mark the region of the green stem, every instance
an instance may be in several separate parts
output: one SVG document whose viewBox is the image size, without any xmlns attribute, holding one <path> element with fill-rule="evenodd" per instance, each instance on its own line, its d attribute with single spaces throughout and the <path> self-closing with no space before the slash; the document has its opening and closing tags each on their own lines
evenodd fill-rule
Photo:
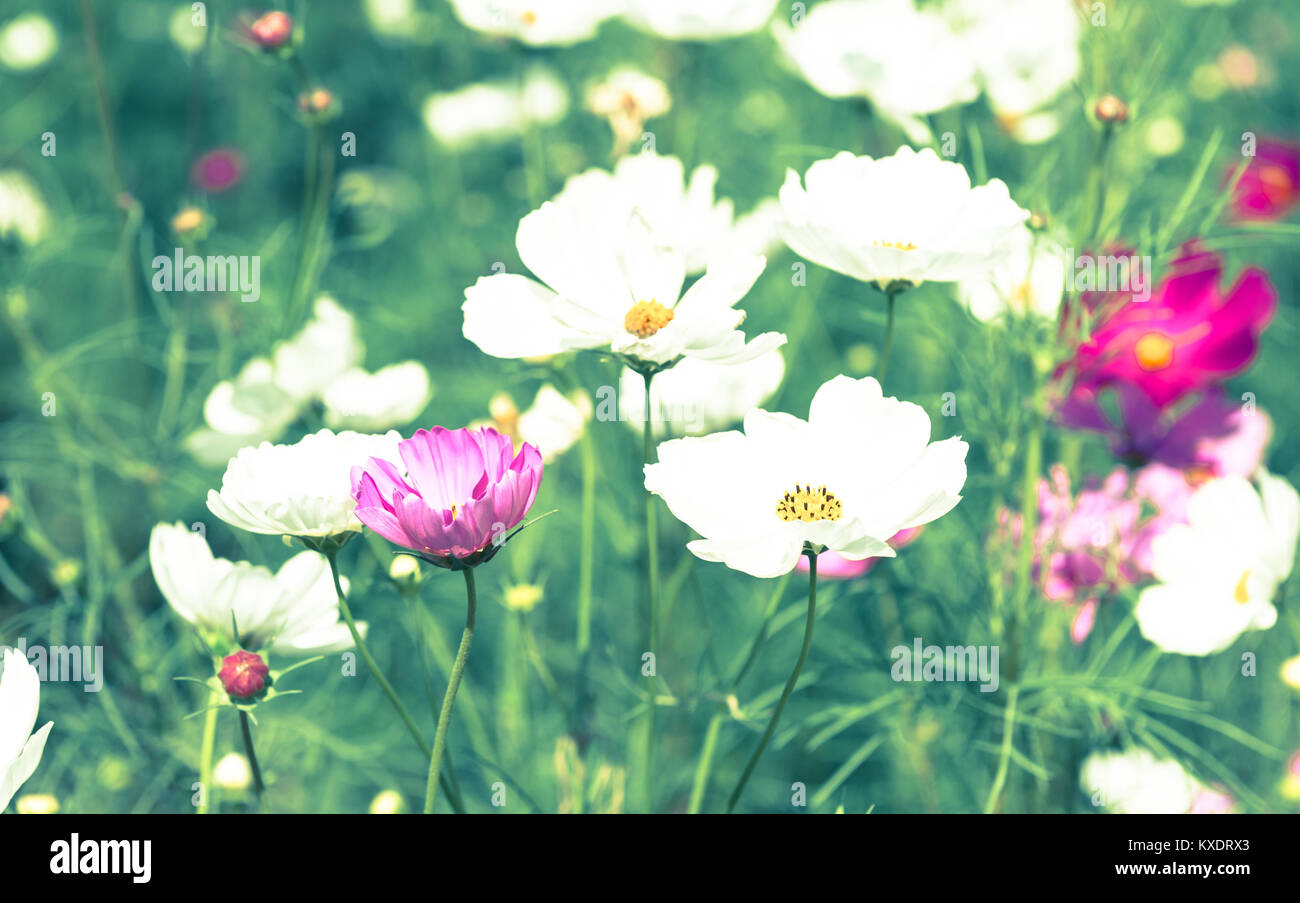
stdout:
<svg viewBox="0 0 1300 903">
<path fill-rule="evenodd" d="M 389 699 L 424 755 L 430 755 L 430 747 L 404 705 L 374 659 L 357 627 L 342 588 L 335 553 L 325 553 L 331 569 L 340 610 L 358 651 L 366 665 Z"/>
<path fill-rule="evenodd" d="M 424 814 L 434 813 L 441 763 L 446 745 L 447 733 L 456 695 L 462 679 L 472 642 L 475 625 L 477 602 L 473 568 L 465 568 L 463 572 L 466 584 L 467 602 L 466 624 L 453 666 L 451 670 L 438 721 L 429 767 L 424 808 Z"/>
<path fill-rule="evenodd" d="M 984 807 L 984 814 L 992 814 L 995 810 L 1006 780 L 1011 755 L 1014 724 L 1018 697 L 1018 686 L 1012 686 L 1009 691 L 1003 719 L 1003 736 L 998 768 Z"/>
<path fill-rule="evenodd" d="M 655 496 L 651 493 L 645 492 L 645 507 L 647 556 L 647 586 L 649 598 L 648 629 L 648 651 L 655 655 L 657 671 L 659 584 L 656 509 Z M 646 811 L 653 812 L 654 792 L 653 766 L 654 760 L 654 739 L 656 724 L 656 712 L 655 693 L 652 678 L 648 687 L 648 706 L 644 768 L 644 790 Z M 643 437 L 643 462 L 648 465 L 656 461 L 656 452 L 653 434 L 653 424 L 651 392 L 653 374 L 648 372 L 644 374 L 645 399 Z"/>
<path fill-rule="evenodd" d="M 212 774 L 219 696 L 214 692 L 209 695 L 209 709 L 205 715 L 200 754 L 200 785 L 202 790 L 197 814 L 207 814 L 211 807 L 211 795 L 213 791 L 213 781 Z"/>
<path fill-rule="evenodd" d="M 580 540 L 578 603 L 577 651 L 581 658 L 590 647 L 594 559 L 596 465 L 594 444 L 589 429 L 584 429 L 580 442 L 582 470 L 582 493 L 581 508 L 582 520 Z"/>
<path fill-rule="evenodd" d="M 263 799 L 265 788 L 260 767 L 256 755 L 252 739 L 248 713 L 241 709 L 240 716 L 241 730 L 246 753 L 252 772 L 256 794 L 260 805 Z"/>
<path fill-rule="evenodd" d="M 809 585 L 808 608 L 803 642 L 798 658 L 758 747 L 748 762 L 737 785 L 730 796 L 726 808 L 726 813 L 731 813 L 739 799 L 753 771 L 771 739 L 786 704 L 794 689 L 809 652 L 814 629 L 816 601 L 817 554 L 808 554 L 809 564 Z"/>
<path fill-rule="evenodd" d="M 698 814 L 710 779 L 718 732 L 728 707 L 729 700 L 757 658 L 759 652 L 766 641 L 771 622 L 790 579 L 790 572 L 780 578 L 770 600 L 759 631 L 752 643 L 746 658 L 730 684 L 725 698 L 719 703 L 707 729 L 705 741 L 694 777 L 688 810 L 688 814 Z"/>
<path fill-rule="evenodd" d="M 417 725 L 374 659 L 356 625 L 341 586 L 340 577 L 334 553 L 322 552 L 329 562 L 339 603 L 340 610 L 358 651 L 368 668 L 388 697 L 393 707 L 399 715 L 424 756 L 428 757 L 432 751 Z M 443 776 L 443 788 L 447 791 L 454 810 L 457 814 L 463 814 L 463 804 L 459 794 Z"/>
<path fill-rule="evenodd" d="M 877 381 L 883 384 L 888 366 L 894 330 L 895 318 L 895 301 L 898 291 L 886 291 L 887 303 L 887 322 L 878 371 L 876 377 Z"/>
</svg>

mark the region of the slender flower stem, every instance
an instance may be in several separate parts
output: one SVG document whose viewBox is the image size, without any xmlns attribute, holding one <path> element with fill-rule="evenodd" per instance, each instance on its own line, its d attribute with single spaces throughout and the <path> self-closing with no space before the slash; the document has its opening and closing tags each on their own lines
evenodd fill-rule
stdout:
<svg viewBox="0 0 1300 903">
<path fill-rule="evenodd" d="M 688 814 L 697 814 L 700 810 L 710 778 L 718 734 L 728 708 L 729 700 L 755 661 L 767 638 L 771 623 L 790 578 L 790 572 L 780 578 L 769 602 L 759 631 L 752 642 L 745 660 L 728 687 L 727 697 L 720 702 L 710 721 L 695 774 L 688 809 Z"/>
<path fill-rule="evenodd" d="M 1003 735 L 998 768 L 984 806 L 984 814 L 991 814 L 996 811 L 999 798 L 1003 789 L 1008 771 L 1011 754 L 1014 727 L 1019 688 L 1013 685 L 1009 691 L 1004 713 L 1003 726 Z"/>
<path fill-rule="evenodd" d="M 213 760 L 219 696 L 214 692 L 209 695 L 209 708 L 205 715 L 200 754 L 200 783 L 201 791 L 197 814 L 207 814 L 210 810 L 211 804 Z"/>
<path fill-rule="evenodd" d="M 341 612 L 356 646 L 368 668 L 382 688 L 419 747 L 423 755 L 429 756 L 432 750 L 408 711 L 370 653 L 356 625 L 341 586 L 340 578 L 334 553 L 323 553 L 329 561 Z M 444 776 L 443 787 L 447 790 L 452 807 L 457 814 L 464 814 L 463 805 L 460 795 Z"/>
<path fill-rule="evenodd" d="M 895 301 L 898 290 L 886 290 L 887 304 L 887 317 L 886 330 L 883 342 L 878 371 L 876 377 L 877 381 L 883 384 L 888 366 L 894 330 L 895 318 Z"/>
<path fill-rule="evenodd" d="M 808 608 L 803 642 L 798 658 L 758 747 L 748 762 L 737 785 L 730 796 L 726 808 L 727 814 L 732 812 L 752 773 L 771 739 L 786 704 L 794 689 L 809 652 L 812 639 L 815 619 L 817 568 L 817 554 L 808 554 L 809 564 L 809 585 Z"/>
<path fill-rule="evenodd" d="M 429 766 L 424 807 L 424 814 L 434 813 L 440 769 L 446 743 L 447 733 L 455 700 L 464 672 L 473 638 L 476 617 L 477 601 L 473 567 L 462 570 L 465 579 L 467 598 L 466 624 L 450 674 L 439 717 Z"/>
<path fill-rule="evenodd" d="M 648 623 L 648 651 L 655 655 L 657 664 L 658 631 L 659 581 L 656 510 L 656 502 L 653 494 L 645 492 L 645 507 L 647 556 L 647 585 L 649 600 Z M 656 723 L 656 709 L 654 688 L 652 679 L 648 689 L 648 704 L 644 772 L 644 790 L 646 811 L 653 811 L 654 788 L 654 739 Z M 652 399 L 651 390 L 653 374 L 648 372 L 644 376 L 645 399 L 643 437 L 643 462 L 648 465 L 655 462 L 656 454 L 653 433 Z"/>
<path fill-rule="evenodd" d="M 590 647 L 594 559 L 596 465 L 596 455 L 593 441 L 589 429 L 584 429 L 580 442 L 582 471 L 581 528 L 579 558 L 577 649 L 580 658 Z"/>
<path fill-rule="evenodd" d="M 357 649 L 368 668 L 385 693 L 424 754 L 430 755 L 430 747 L 404 705 L 370 653 L 357 627 L 342 589 L 335 553 L 325 553 L 331 569 L 340 609 Z"/>
<path fill-rule="evenodd" d="M 256 794 L 260 805 L 263 799 L 265 788 L 261 771 L 255 751 L 252 739 L 248 713 L 241 709 L 240 716 L 241 730 L 246 753 L 252 772 Z"/>
</svg>

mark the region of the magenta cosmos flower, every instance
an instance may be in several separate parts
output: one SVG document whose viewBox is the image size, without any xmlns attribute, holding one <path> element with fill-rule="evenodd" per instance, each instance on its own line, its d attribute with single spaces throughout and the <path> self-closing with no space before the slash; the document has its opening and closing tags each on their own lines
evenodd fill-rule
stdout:
<svg viewBox="0 0 1300 903">
<path fill-rule="evenodd" d="M 542 479 L 543 465 L 539 450 L 526 442 L 516 455 L 512 439 L 490 428 L 448 430 L 437 426 L 432 431 L 422 429 L 397 445 L 402 465 L 375 457 L 352 470 L 352 494 L 358 503 L 354 513 L 362 523 L 390 541 L 410 549 L 435 565 L 455 569 L 473 567 L 490 559 L 509 537 L 509 532 L 521 522 L 532 505 Z"/>
<path fill-rule="evenodd" d="M 196 159 L 191 168 L 191 180 L 203 190 L 210 193 L 218 193 L 230 189 L 242 179 L 245 169 L 244 157 L 236 150 L 227 148 L 219 148 L 208 152 Z"/>
<path fill-rule="evenodd" d="M 1188 245 L 1171 266 L 1171 271 L 1145 302 L 1131 299 L 1111 309 L 1086 342 L 1078 347 L 1072 363 L 1074 393 L 1093 391 L 1110 384 L 1125 383 L 1138 387 L 1158 407 L 1163 407 L 1200 388 L 1217 383 L 1245 369 L 1257 351 L 1259 334 L 1271 319 L 1276 303 L 1276 292 L 1263 271 L 1254 268 L 1246 269 L 1226 296 L 1220 290 L 1223 263 L 1218 255 Z"/>
<path fill-rule="evenodd" d="M 1251 159 L 1236 188 L 1232 201 L 1232 213 L 1238 220 L 1270 221 L 1282 218 L 1300 201 L 1300 145 L 1273 139 L 1265 139 L 1258 142 L 1255 156 Z"/>
</svg>

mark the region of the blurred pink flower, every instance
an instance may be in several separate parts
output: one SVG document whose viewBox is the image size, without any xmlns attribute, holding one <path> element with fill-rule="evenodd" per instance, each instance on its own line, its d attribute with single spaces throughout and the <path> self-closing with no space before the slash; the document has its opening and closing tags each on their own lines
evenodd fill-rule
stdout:
<svg viewBox="0 0 1300 903">
<path fill-rule="evenodd" d="M 1078 347 L 1068 368 L 1072 377 L 1071 398 L 1079 393 L 1093 393 L 1105 386 L 1122 383 L 1138 387 L 1156 407 L 1165 407 L 1178 399 L 1244 370 L 1257 351 L 1258 337 L 1273 315 L 1277 294 L 1264 272 L 1253 267 L 1245 270 L 1227 294 L 1221 293 L 1222 261 L 1218 255 L 1187 244 L 1167 275 L 1144 302 L 1123 293 L 1106 305 L 1107 311 L 1089 338 Z"/>
<path fill-rule="evenodd" d="M 833 551 L 828 550 L 818 555 L 818 576 L 833 579 L 850 580 L 865 576 L 881 559 L 877 557 L 855 560 L 848 559 Z M 913 541 L 923 528 L 920 526 L 901 530 L 888 539 L 888 544 L 896 550 L 901 548 Z M 801 573 L 807 573 L 809 569 L 807 556 L 800 556 L 795 568 Z"/>
<path fill-rule="evenodd" d="M 248 34 L 255 43 L 267 50 L 276 50 L 288 44 L 292 37 L 294 24 L 292 17 L 282 11 L 275 10 L 268 12 L 257 18 L 248 26 Z"/>
<path fill-rule="evenodd" d="M 1235 218 L 1240 220 L 1269 221 L 1284 218 L 1300 201 L 1300 145 L 1275 139 L 1264 138 L 1256 143 L 1255 153 L 1238 183 L 1232 199 L 1231 209 Z M 1229 181 L 1236 165 L 1225 176 L 1225 184 Z"/>
<path fill-rule="evenodd" d="M 1073 641 L 1080 644 L 1092 631 L 1101 600 L 1117 590 L 1137 583 L 1150 576 L 1150 542 L 1168 527 L 1185 519 L 1186 498 L 1192 490 L 1178 471 L 1169 470 L 1167 480 L 1164 474 L 1142 470 L 1133 475 L 1121 466 L 1102 480 L 1090 479 L 1077 494 L 1072 491 L 1069 477 L 1063 465 L 1052 466 L 1049 478 L 1039 482 L 1039 516 L 1034 538 L 1034 574 L 1046 599 L 1076 606 L 1069 630 Z M 1023 527 L 1020 516 L 1004 509 L 998 514 L 999 528 L 993 542 L 1013 560 Z"/>
<path fill-rule="evenodd" d="M 1115 455 L 1133 465 L 1156 462 L 1185 472 L 1193 482 L 1226 475 L 1251 476 L 1262 462 L 1272 431 L 1271 419 L 1251 403 L 1230 402 L 1221 388 L 1212 388 L 1183 404 L 1160 409 L 1138 388 L 1122 383 L 1114 386 L 1119 422 L 1112 421 L 1102 403 L 1104 392 L 1091 389 L 1077 389 L 1058 409 L 1058 418 L 1067 426 L 1108 434 Z"/>
<path fill-rule="evenodd" d="M 352 469 L 352 493 L 357 502 L 356 517 L 375 532 L 398 545 L 409 548 L 433 564 L 454 569 L 472 567 L 490 559 L 508 537 L 507 532 L 520 523 L 532 505 L 542 479 L 543 465 L 539 450 L 526 442 L 516 455 L 512 440 L 491 428 L 449 430 L 437 426 L 431 431 L 422 429 L 398 444 L 398 452 L 407 474 L 394 462 L 373 457 L 364 465 Z"/>
<path fill-rule="evenodd" d="M 207 153 L 196 159 L 191 169 L 191 180 L 204 191 L 212 193 L 223 192 L 231 188 L 241 180 L 245 171 L 244 157 L 237 150 L 226 148 L 218 148 Z"/>
</svg>

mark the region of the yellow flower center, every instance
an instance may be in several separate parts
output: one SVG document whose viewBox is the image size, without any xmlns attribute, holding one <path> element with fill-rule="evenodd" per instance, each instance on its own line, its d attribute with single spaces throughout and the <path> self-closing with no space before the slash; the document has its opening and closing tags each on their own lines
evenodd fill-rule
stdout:
<svg viewBox="0 0 1300 903">
<path fill-rule="evenodd" d="M 536 12 L 532 10 L 525 10 L 519 15 L 524 24 L 529 26 L 537 24 L 538 16 Z"/>
<path fill-rule="evenodd" d="M 652 299 L 648 301 L 640 301 L 633 305 L 625 315 L 624 326 L 627 331 L 641 339 L 645 339 L 651 337 L 668 324 L 673 318 L 674 314 L 672 310 Z"/>
<path fill-rule="evenodd" d="M 1169 366 L 1172 360 L 1175 344 L 1167 335 L 1157 332 L 1149 332 L 1140 337 L 1135 346 L 1134 350 L 1139 366 L 1144 370 L 1150 372 L 1161 370 Z"/>
<path fill-rule="evenodd" d="M 873 241 L 873 246 L 876 247 L 890 248 L 903 251 L 910 251 L 914 250 L 918 247 L 913 242 L 887 241 Z"/>
<path fill-rule="evenodd" d="M 1234 600 L 1240 604 L 1246 604 L 1250 602 L 1250 597 L 1247 585 L 1250 575 L 1250 571 L 1248 570 L 1243 573 L 1234 590 Z"/>
<path fill-rule="evenodd" d="M 825 520 L 837 521 L 842 516 L 842 506 L 840 500 L 827 490 L 825 486 L 815 489 L 797 484 L 793 492 L 787 491 L 776 507 L 776 514 L 781 520 L 789 522 L 795 521 L 812 522 Z"/>
<path fill-rule="evenodd" d="M 454 523 L 458 516 L 459 510 L 457 505 L 453 504 L 450 509 L 452 517 L 452 522 Z"/>
</svg>

